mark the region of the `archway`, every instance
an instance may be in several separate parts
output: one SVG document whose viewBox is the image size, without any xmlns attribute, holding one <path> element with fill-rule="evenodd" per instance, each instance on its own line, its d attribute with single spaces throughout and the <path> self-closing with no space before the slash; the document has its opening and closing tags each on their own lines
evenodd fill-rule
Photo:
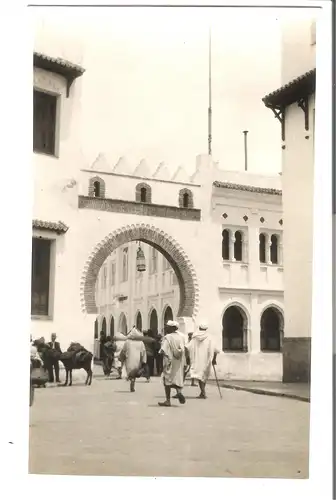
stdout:
<svg viewBox="0 0 336 500">
<path fill-rule="evenodd" d="M 113 336 L 114 334 L 114 318 L 115 317 L 111 316 L 110 321 L 110 335 Z"/>
<path fill-rule="evenodd" d="M 248 348 L 247 343 L 248 322 L 246 314 L 239 306 L 233 305 L 228 307 L 224 313 L 222 321 L 222 338 L 223 342 L 222 345 L 223 351 L 234 352 L 247 352 Z"/>
<path fill-rule="evenodd" d="M 169 305 L 165 308 L 163 316 L 163 328 L 169 320 L 173 320 L 173 312 L 170 306 Z"/>
<path fill-rule="evenodd" d="M 153 308 L 150 314 L 149 323 L 149 328 L 156 336 L 158 332 L 158 318 L 157 313 L 155 308 Z"/>
<path fill-rule="evenodd" d="M 111 233 L 95 247 L 86 262 L 81 282 L 81 304 L 83 312 L 89 314 L 93 314 L 97 313 L 97 309 L 95 293 L 95 284 L 100 269 L 106 258 L 118 247 L 131 241 L 140 241 L 149 244 L 161 252 L 168 261 L 175 272 L 179 284 L 180 292 L 180 302 L 178 312 L 178 316 L 192 317 L 196 315 L 198 311 L 199 301 L 199 289 L 196 277 L 196 272 L 188 257 L 182 248 L 173 238 L 163 231 L 155 227 L 141 223 L 139 224 L 123 227 Z"/>
<path fill-rule="evenodd" d="M 135 320 L 136 328 L 140 331 L 142 331 L 142 317 L 140 311 L 138 311 L 136 317 L 136 322 Z"/>
<path fill-rule="evenodd" d="M 267 352 L 280 352 L 282 348 L 284 319 L 283 320 L 283 315 L 279 310 L 271 306 L 264 310 L 261 316 L 260 323 L 260 346 L 262 351 Z"/>
<path fill-rule="evenodd" d="M 123 335 L 127 335 L 128 332 L 127 327 L 127 321 L 126 317 L 124 313 L 121 313 L 119 320 L 119 328 L 118 330 L 119 332 L 125 334 Z"/>
</svg>

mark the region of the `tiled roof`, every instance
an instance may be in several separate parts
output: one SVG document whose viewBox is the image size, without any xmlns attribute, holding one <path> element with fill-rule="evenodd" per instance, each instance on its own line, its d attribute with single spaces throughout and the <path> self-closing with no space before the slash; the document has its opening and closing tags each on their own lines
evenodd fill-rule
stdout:
<svg viewBox="0 0 336 500">
<path fill-rule="evenodd" d="M 36 219 L 35 218 L 32 222 L 32 227 L 35 229 L 46 230 L 53 231 L 59 233 L 65 233 L 67 232 L 69 228 L 61 221 L 56 222 L 44 221 Z"/>
<path fill-rule="evenodd" d="M 235 190 L 252 192 L 264 194 L 278 195 L 281 196 L 282 194 L 282 190 L 271 188 L 265 188 L 247 185 L 244 185 L 226 182 L 215 181 L 214 180 L 213 185 L 218 188 L 223 188 Z"/>
<path fill-rule="evenodd" d="M 81 66 L 72 63 L 66 60 L 59 58 L 54 58 L 34 51 L 33 60 L 34 67 L 38 68 L 55 73 L 64 77 L 67 81 L 67 96 L 69 98 L 70 88 L 75 79 L 83 75 L 85 71 Z"/>
<path fill-rule="evenodd" d="M 39 68 L 41 64 L 45 65 L 49 65 L 58 66 L 60 70 L 66 73 L 72 72 L 78 74 L 77 76 L 82 75 L 85 71 L 85 69 L 78 65 L 72 63 L 66 60 L 59 58 L 54 58 L 38 52 L 34 52 L 34 64 Z"/>
<path fill-rule="evenodd" d="M 296 102 L 301 98 L 311 94 L 315 92 L 316 76 L 316 68 L 315 68 L 294 79 L 285 85 L 278 89 L 265 96 L 262 100 L 267 107 L 274 108 L 284 107 Z"/>
</svg>

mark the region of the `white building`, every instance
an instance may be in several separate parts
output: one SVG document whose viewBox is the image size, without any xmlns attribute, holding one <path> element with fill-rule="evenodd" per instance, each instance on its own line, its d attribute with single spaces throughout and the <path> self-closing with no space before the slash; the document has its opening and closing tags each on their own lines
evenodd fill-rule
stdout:
<svg viewBox="0 0 336 500">
<path fill-rule="evenodd" d="M 114 320 L 115 328 L 126 331 L 137 319 L 136 299 L 142 315 L 143 327 L 150 325 L 150 308 L 155 308 L 160 329 L 164 318 L 165 307 L 169 304 L 184 333 L 193 329 L 201 319 L 207 319 L 210 330 L 222 352 L 218 359 L 218 375 L 223 378 L 282 380 L 283 306 L 282 217 L 281 176 L 266 177 L 242 172 L 223 171 L 208 155 L 198 155 L 195 170 L 191 177 L 181 166 L 170 171 L 163 163 L 153 167 L 144 160 L 135 165 L 122 158 L 113 165 L 101 153 L 92 165 L 87 165 L 80 153 L 80 143 L 81 97 L 81 81 L 85 76 L 83 69 L 74 64 L 44 55 L 34 54 L 34 167 L 35 197 L 33 211 L 32 297 L 32 335 L 49 337 L 55 331 L 64 349 L 72 341 L 79 341 L 90 350 L 94 350 L 94 332 L 101 330 L 104 316 L 107 330 L 111 327 L 114 299 L 119 305 Z M 161 280 L 172 272 L 160 270 L 163 260 L 159 259 L 158 272 L 139 278 L 134 275 L 136 241 L 149 244 L 163 254 L 176 275 L 179 292 L 173 294 L 177 300 L 173 303 L 171 282 L 164 286 Z M 120 252 L 129 263 L 114 271 L 123 278 L 112 285 L 114 251 Z M 101 267 L 106 288 L 99 294 L 96 285 Z M 140 279 L 148 279 L 145 298 L 140 298 Z M 128 298 L 128 285 L 134 286 L 132 304 Z"/>
<path fill-rule="evenodd" d="M 284 263 L 285 269 L 284 280 L 286 321 L 283 351 L 283 381 L 288 382 L 310 380 L 311 321 L 312 303 L 313 218 L 314 164 L 315 78 L 316 23 L 310 19 L 302 19 L 298 20 L 294 18 L 291 22 L 287 21 L 283 28 L 282 73 L 284 86 L 264 98 L 264 104 L 277 114 L 281 123 L 283 158 L 283 206 L 285 228 L 284 233 Z"/>
</svg>

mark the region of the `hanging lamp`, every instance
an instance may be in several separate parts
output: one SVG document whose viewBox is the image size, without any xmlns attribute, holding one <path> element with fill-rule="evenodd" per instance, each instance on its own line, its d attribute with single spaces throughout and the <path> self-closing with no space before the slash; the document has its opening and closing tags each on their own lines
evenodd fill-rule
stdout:
<svg viewBox="0 0 336 500">
<path fill-rule="evenodd" d="M 138 272 L 142 272 L 146 271 L 146 263 L 145 256 L 142 249 L 141 250 L 140 242 L 139 245 L 137 252 L 136 263 L 136 267 Z"/>
</svg>

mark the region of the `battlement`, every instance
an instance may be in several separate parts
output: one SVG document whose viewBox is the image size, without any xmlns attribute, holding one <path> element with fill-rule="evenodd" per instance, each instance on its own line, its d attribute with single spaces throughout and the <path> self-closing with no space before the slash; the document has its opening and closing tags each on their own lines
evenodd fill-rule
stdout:
<svg viewBox="0 0 336 500">
<path fill-rule="evenodd" d="M 120 157 L 116 164 L 111 164 L 103 153 L 100 153 L 90 167 L 90 168 L 82 171 L 125 177 L 125 178 L 130 177 L 134 179 L 139 179 L 185 185 L 199 186 L 195 178 L 195 172 L 190 176 L 182 165 L 171 171 L 164 162 L 159 163 L 159 165 L 152 167 L 154 166 L 149 165 L 145 159 L 143 159 L 137 164 L 131 165 L 125 157 Z"/>
</svg>

